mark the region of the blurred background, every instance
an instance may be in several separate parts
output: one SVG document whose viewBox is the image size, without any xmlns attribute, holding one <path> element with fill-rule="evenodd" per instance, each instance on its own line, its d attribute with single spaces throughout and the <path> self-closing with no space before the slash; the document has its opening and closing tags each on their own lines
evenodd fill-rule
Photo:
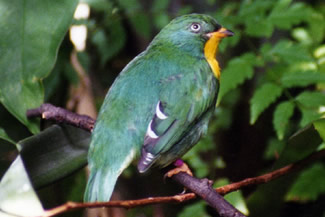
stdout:
<svg viewBox="0 0 325 217">
<path fill-rule="evenodd" d="M 317 119 L 324 117 L 325 109 L 325 4 L 323 0 L 298 1 L 290 0 L 230 0 L 226 1 L 214 0 L 82 0 L 79 4 L 70 28 L 62 41 L 54 68 L 44 80 L 45 102 L 95 117 L 111 84 L 128 62 L 145 49 L 156 34 L 173 18 L 187 13 L 202 13 L 211 15 L 223 26 L 235 32 L 235 36 L 222 41 L 217 57 L 222 67 L 221 87 L 217 107 L 207 135 L 183 158 L 189 165 L 196 177 L 214 180 L 214 186 L 218 186 L 263 174 L 293 161 L 301 159 L 301 154 L 310 141 L 307 137 L 298 138 L 302 145 L 290 147 L 290 138 L 296 132 L 307 127 Z M 229 201 L 244 213 L 250 216 L 268 216 L 325 217 L 325 163 L 324 159 L 312 164 L 302 171 L 265 185 L 246 188 L 225 196 Z M 173 195 L 182 192 L 182 188 L 170 180 L 163 180 L 163 172 L 155 169 L 143 175 L 138 174 L 134 163 L 123 174 L 120 178 L 113 196 L 114 200 L 138 199 L 147 197 Z M 73 211 L 61 216 L 167 217 L 218 216 L 219 215 L 203 201 L 199 199 L 180 204 L 165 204 L 128 209 L 97 209 L 85 211 Z M 45 208 L 51 208 L 69 200 L 82 201 L 88 171 L 81 169 L 71 175 L 36 191 Z M 29 131 L 8 112 L 4 107 L 0 106 L 1 126 L 15 142 L 31 135 Z M 1 174 L 3 174 L 18 152 L 1 139 L 3 153 L 1 160 Z M 307 150 L 320 150 L 325 144 L 319 140 L 316 146 Z M 42 121 L 42 130 L 52 123 Z M 282 159 L 283 153 L 291 158 L 277 163 Z"/>
</svg>

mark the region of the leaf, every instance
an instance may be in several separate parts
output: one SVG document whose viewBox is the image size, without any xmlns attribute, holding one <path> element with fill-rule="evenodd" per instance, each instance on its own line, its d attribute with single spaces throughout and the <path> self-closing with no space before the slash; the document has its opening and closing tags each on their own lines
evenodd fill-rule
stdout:
<svg viewBox="0 0 325 217">
<path fill-rule="evenodd" d="M 134 29 L 138 34 L 146 39 L 149 39 L 151 35 L 151 23 L 149 15 L 148 15 L 145 13 L 137 12 L 139 13 L 132 14 L 132 15 L 129 20 L 131 23 Z"/>
<path fill-rule="evenodd" d="M 300 103 L 307 107 L 315 107 L 324 106 L 325 104 L 325 94 L 318 92 L 304 91 L 296 97 L 296 100 Z"/>
<path fill-rule="evenodd" d="M 246 215 L 250 214 L 249 213 L 243 196 L 241 191 L 240 190 L 238 191 L 232 192 L 224 196 L 225 199 L 236 208 L 241 212 Z M 219 187 L 224 186 L 230 183 L 228 179 L 220 179 L 216 181 L 213 186 L 215 188 Z"/>
<path fill-rule="evenodd" d="M 313 39 L 315 44 L 316 43 L 321 43 L 324 37 L 325 33 L 325 20 L 324 11 L 323 14 L 320 10 L 318 11 L 314 10 L 313 8 L 309 8 L 310 12 L 310 15 L 305 17 L 309 25 L 309 27 L 308 29 L 310 33 L 310 35 Z"/>
<path fill-rule="evenodd" d="M 306 72 L 286 73 L 281 77 L 281 82 L 283 86 L 288 88 L 295 87 L 304 87 L 312 84 L 321 83 L 325 83 L 325 74 L 320 73 L 311 71 L 306 71 Z"/>
<path fill-rule="evenodd" d="M 7 141 L 13 144 L 16 144 L 7 134 L 3 128 L 0 128 L 0 139 L 6 140 Z"/>
<path fill-rule="evenodd" d="M 168 6 L 170 2 L 170 0 L 160 1 L 162 0 L 154 0 L 152 6 L 152 12 L 157 13 L 161 13 L 159 12 L 166 11 L 168 8 Z"/>
<path fill-rule="evenodd" d="M 91 41 L 96 47 L 99 53 L 101 58 L 100 59 L 101 66 L 104 66 L 105 63 L 113 57 L 122 49 L 125 44 L 126 40 L 126 35 L 125 30 L 120 20 L 118 19 L 111 19 L 111 21 L 106 28 L 110 31 L 108 35 L 107 36 L 104 30 L 105 29 L 100 28 L 91 35 Z"/>
<path fill-rule="evenodd" d="M 304 20 L 305 20 L 305 17 L 308 17 L 309 11 L 305 4 L 303 3 L 297 3 L 291 4 L 292 0 L 281 0 L 276 2 L 276 4 L 269 16 L 267 22 L 270 22 L 275 26 L 282 29 L 289 29 L 294 25 L 298 24 Z"/>
<path fill-rule="evenodd" d="M 279 139 L 281 140 L 283 139 L 286 128 L 288 126 L 289 120 L 293 114 L 294 108 L 294 104 L 288 100 L 277 105 L 276 109 L 275 110 L 273 118 L 273 122 L 274 128 L 276 132 Z"/>
<path fill-rule="evenodd" d="M 302 114 L 302 118 L 300 122 L 300 126 L 303 127 L 312 122 L 321 118 L 322 114 L 320 113 L 319 113 L 318 109 L 310 109 L 300 106 L 299 109 L 300 110 Z"/>
<path fill-rule="evenodd" d="M 30 131 L 34 133 L 39 132 L 38 123 L 28 121 L 25 114 L 27 109 L 40 106 L 43 101 L 44 93 L 41 80 L 48 75 L 54 65 L 58 48 L 71 22 L 78 0 L 64 0 L 60 1 L 42 0 L 44 1 L 32 0 L 29 1 L 21 0 L 16 1 L 3 1 L 0 5 L 0 12 L 1 16 L 0 23 L 0 45 L 1 49 L 0 56 L 0 75 L 1 79 L 0 88 L 0 102 L 20 121 L 27 126 Z"/>
<path fill-rule="evenodd" d="M 314 201 L 321 195 L 325 193 L 325 175 L 324 177 L 325 172 L 325 168 L 324 164 L 320 163 L 315 163 L 309 168 L 303 171 L 298 177 L 290 189 L 287 195 L 286 196 L 286 200 L 291 200 L 308 201 L 312 200 Z"/>
<path fill-rule="evenodd" d="M 183 211 L 177 216 L 180 217 L 196 217 L 198 216 L 203 217 L 207 217 L 211 216 L 207 214 L 206 209 L 206 205 L 202 200 L 191 205 L 185 207 Z"/>
<path fill-rule="evenodd" d="M 44 211 L 40 202 L 35 192 L 34 191 L 25 169 L 22 161 L 19 155 L 11 165 L 3 177 L 0 184 L 0 216 L 20 216 L 24 217 L 35 216 L 43 216 Z"/>
<path fill-rule="evenodd" d="M 157 29 L 161 29 L 169 23 L 170 19 L 167 13 L 166 12 L 164 13 L 159 13 L 155 15 L 153 20 Z"/>
<path fill-rule="evenodd" d="M 40 133 L 18 142 L 18 146 L 20 150 L 21 156 L 32 183 L 36 189 L 49 184 L 62 178 L 83 167 L 87 164 L 87 156 L 90 139 L 90 133 L 75 127 L 69 126 L 63 126 L 53 125 Z"/>
<path fill-rule="evenodd" d="M 274 3 L 272 1 L 268 1 L 257 0 L 253 1 L 243 1 L 242 5 L 241 5 L 238 18 L 246 27 L 245 31 L 248 35 L 260 37 L 264 36 L 269 37 L 272 35 L 273 31 L 273 26 L 271 22 L 265 22 L 266 18 L 267 11 L 270 10 Z"/>
<path fill-rule="evenodd" d="M 299 173 L 293 173 L 283 177 L 270 182 L 263 185 L 258 186 L 258 189 L 249 197 L 247 201 L 251 216 L 260 216 L 267 217 L 280 216 L 280 210 L 282 210 L 284 203 L 283 199 L 295 180 Z M 271 170 L 274 170 L 294 162 L 296 162 L 306 157 L 316 150 L 322 142 L 322 141 L 318 133 L 313 126 L 314 125 L 310 125 L 302 129 L 297 132 L 289 138 L 288 143 L 285 147 L 279 158 L 273 166 Z M 265 212 L 265 210 L 272 210 L 272 212 Z M 267 195 L 268 200 L 265 200 L 265 195 Z"/>
<path fill-rule="evenodd" d="M 222 71 L 221 75 L 220 84 L 219 101 L 221 100 L 223 96 L 231 90 L 236 88 L 237 86 L 241 84 L 246 80 L 252 78 L 253 74 L 253 67 L 255 63 L 255 59 L 256 57 L 254 54 L 250 53 L 245 53 L 245 54 L 239 57 L 232 59 L 228 64 L 226 68 Z"/>
<path fill-rule="evenodd" d="M 313 123 L 315 128 L 325 143 L 325 119 L 323 118 L 319 120 L 318 120 Z"/>
<path fill-rule="evenodd" d="M 297 63 L 295 62 L 311 61 L 313 60 L 310 54 L 306 48 L 302 45 L 288 40 L 280 40 L 270 51 L 269 55 L 273 56 L 275 59 L 279 58 L 284 61 L 290 64 Z"/>
<path fill-rule="evenodd" d="M 275 84 L 271 83 L 265 83 L 265 84 L 255 91 L 253 96 L 251 100 L 250 101 L 250 108 L 251 114 L 250 123 L 253 124 L 255 123 L 261 113 L 273 103 L 282 93 L 282 88 L 279 86 Z"/>
<path fill-rule="evenodd" d="M 264 153 L 264 158 L 268 160 L 273 160 L 278 157 L 284 148 L 285 146 L 285 142 L 283 140 L 281 141 L 277 139 L 273 138 L 268 142 L 268 143 L 267 147 Z"/>
</svg>

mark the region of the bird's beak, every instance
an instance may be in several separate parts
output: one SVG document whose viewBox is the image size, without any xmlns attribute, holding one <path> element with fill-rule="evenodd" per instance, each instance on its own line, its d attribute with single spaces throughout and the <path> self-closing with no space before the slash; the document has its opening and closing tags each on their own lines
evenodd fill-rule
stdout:
<svg viewBox="0 0 325 217">
<path fill-rule="evenodd" d="M 218 38 L 223 38 L 233 36 L 234 34 L 233 32 L 223 27 L 221 28 L 217 31 L 208 33 L 205 35 L 209 38 L 212 38 L 210 37 L 214 36 Z"/>
</svg>

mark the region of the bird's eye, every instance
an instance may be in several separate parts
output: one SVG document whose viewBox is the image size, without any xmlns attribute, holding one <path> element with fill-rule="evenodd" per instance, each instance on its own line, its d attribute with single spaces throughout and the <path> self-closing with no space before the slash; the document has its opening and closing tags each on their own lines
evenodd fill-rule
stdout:
<svg viewBox="0 0 325 217">
<path fill-rule="evenodd" d="M 190 28 L 191 28 L 192 31 L 196 33 L 200 31 L 201 27 L 202 26 L 198 23 L 193 23 Z"/>
</svg>

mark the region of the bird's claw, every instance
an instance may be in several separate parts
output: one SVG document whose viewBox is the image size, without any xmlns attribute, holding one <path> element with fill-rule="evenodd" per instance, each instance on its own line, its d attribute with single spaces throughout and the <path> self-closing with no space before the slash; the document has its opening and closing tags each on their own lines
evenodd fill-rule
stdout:
<svg viewBox="0 0 325 217">
<path fill-rule="evenodd" d="M 177 174 L 181 172 L 184 172 L 191 176 L 193 176 L 193 174 L 186 163 L 182 162 L 181 164 L 178 159 L 174 164 L 176 167 L 173 169 L 167 172 L 164 176 L 164 178 L 171 178 L 172 176 Z"/>
</svg>

